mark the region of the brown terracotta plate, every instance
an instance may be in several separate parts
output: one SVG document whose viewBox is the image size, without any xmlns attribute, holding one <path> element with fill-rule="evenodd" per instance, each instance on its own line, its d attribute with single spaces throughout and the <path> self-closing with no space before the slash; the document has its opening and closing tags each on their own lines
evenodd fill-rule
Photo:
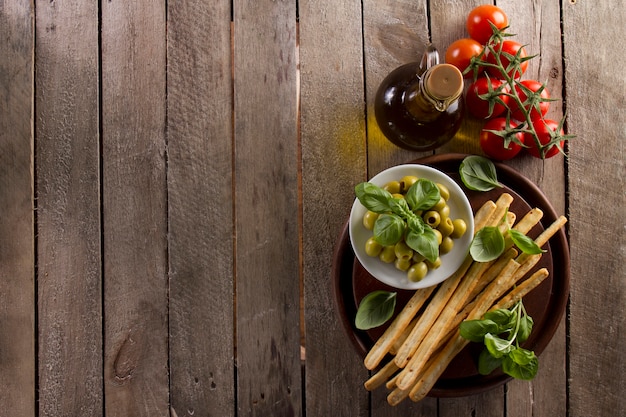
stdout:
<svg viewBox="0 0 626 417">
<path fill-rule="evenodd" d="M 333 289 L 337 309 L 347 334 L 360 355 L 364 357 L 376 340 L 384 330 L 385 326 L 366 332 L 355 329 L 354 322 L 357 306 L 365 295 L 372 291 L 381 289 L 398 292 L 396 312 L 400 310 L 414 292 L 390 288 L 373 278 L 357 261 L 351 246 L 347 220 L 335 246 L 332 273 Z M 542 284 L 524 298 L 524 305 L 535 322 L 531 337 L 522 345 L 540 355 L 554 335 L 564 312 L 569 293 L 569 250 L 565 233 L 561 229 L 546 246 L 547 251 L 533 271 L 545 266 L 551 274 Z M 489 199 L 495 201 L 502 192 L 506 191 L 515 198 L 510 210 L 520 217 L 533 207 L 539 207 L 544 213 L 543 221 L 528 234 L 534 238 L 558 217 L 547 198 L 535 184 L 513 169 L 501 163 L 495 163 L 499 180 L 505 187 L 485 193 L 470 191 L 461 185 L 467 193 L 474 211 Z M 511 378 L 497 370 L 485 377 L 478 373 L 475 365 L 481 346 L 471 342 L 452 362 L 428 395 L 434 397 L 455 397 L 475 394 L 504 384 Z M 445 172 L 461 184 L 458 172 L 459 165 L 466 154 L 445 154 L 423 158 L 410 162 L 432 166 Z"/>
</svg>

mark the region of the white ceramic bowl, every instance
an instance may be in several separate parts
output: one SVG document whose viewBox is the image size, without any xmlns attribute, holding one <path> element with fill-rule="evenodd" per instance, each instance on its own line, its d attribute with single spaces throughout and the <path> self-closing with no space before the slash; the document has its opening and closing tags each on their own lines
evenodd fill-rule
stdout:
<svg viewBox="0 0 626 417">
<path fill-rule="evenodd" d="M 439 183 L 447 187 L 450 192 L 449 206 L 451 219 L 462 218 L 467 225 L 467 232 L 460 238 L 455 240 L 452 251 L 441 256 L 441 266 L 435 270 L 430 270 L 422 281 L 412 282 L 408 280 L 406 272 L 399 270 L 393 264 L 386 264 L 377 257 L 368 256 L 365 252 L 365 243 L 372 236 L 372 232 L 364 228 L 362 220 L 367 210 L 356 198 L 350 214 L 349 231 L 351 243 L 356 256 L 363 267 L 376 279 L 390 286 L 400 289 L 412 290 L 429 287 L 440 283 L 451 276 L 460 267 L 468 252 L 474 230 L 474 218 L 472 208 L 466 195 L 457 183 L 446 174 L 434 168 L 428 166 L 415 164 L 403 164 L 386 169 L 372 178 L 369 182 L 381 187 L 390 181 L 398 180 L 407 175 L 412 175 Z"/>
</svg>

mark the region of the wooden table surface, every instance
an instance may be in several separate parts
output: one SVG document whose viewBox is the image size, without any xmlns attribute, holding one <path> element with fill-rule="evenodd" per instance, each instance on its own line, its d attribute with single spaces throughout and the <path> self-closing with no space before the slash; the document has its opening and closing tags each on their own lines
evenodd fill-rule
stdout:
<svg viewBox="0 0 626 417">
<path fill-rule="evenodd" d="M 549 114 L 557 119 L 566 111 L 568 132 L 577 136 L 566 146 L 567 154 L 543 161 L 525 155 L 506 163 L 540 186 L 558 213 L 566 215 L 571 258 L 569 303 L 558 331 L 540 358 L 539 375 L 531 382 L 516 381 L 469 397 L 433 398 L 389 407 L 383 391 L 367 392 L 362 385 L 369 375 L 343 328 L 335 308 L 331 282 L 333 250 L 354 198 L 353 186 L 388 167 L 430 154 L 411 152 L 393 146 L 381 134 L 373 117 L 373 95 L 385 74 L 401 64 L 417 60 L 430 41 L 442 51 L 456 38 L 465 37 L 464 18 L 480 0 L 147 1 L 13 0 L 0 3 L 0 416 L 440 416 L 617 416 L 626 414 L 624 347 L 626 343 L 624 143 L 626 132 L 623 40 L 626 15 L 624 1 L 559 1 L 503 0 L 496 3 L 510 15 L 512 33 L 534 54 L 526 77 L 544 80 L 556 101 Z M 435 153 L 481 153 L 476 138 L 481 124 L 467 118 L 458 136 Z"/>
</svg>

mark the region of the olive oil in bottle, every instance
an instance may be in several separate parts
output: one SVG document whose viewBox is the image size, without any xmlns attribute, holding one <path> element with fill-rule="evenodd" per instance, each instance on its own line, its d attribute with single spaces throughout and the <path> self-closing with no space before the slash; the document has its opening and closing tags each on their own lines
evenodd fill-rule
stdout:
<svg viewBox="0 0 626 417">
<path fill-rule="evenodd" d="M 440 64 L 437 50 L 431 46 L 425 53 L 422 61 L 402 65 L 391 72 L 380 85 L 375 98 L 375 116 L 380 129 L 391 142 L 400 147 L 415 151 L 425 151 L 434 149 L 448 142 L 460 128 L 464 113 L 462 96 L 463 86 L 463 76 L 457 68 L 449 64 Z"/>
</svg>

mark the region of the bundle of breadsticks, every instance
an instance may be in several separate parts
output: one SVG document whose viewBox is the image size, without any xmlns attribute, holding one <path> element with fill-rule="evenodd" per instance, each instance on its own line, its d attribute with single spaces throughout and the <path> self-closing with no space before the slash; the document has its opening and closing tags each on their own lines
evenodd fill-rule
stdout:
<svg viewBox="0 0 626 417">
<path fill-rule="evenodd" d="M 455 274 L 437 286 L 417 290 L 366 355 L 364 362 L 366 368 L 374 372 L 364 385 L 366 389 L 373 390 L 383 385 L 390 391 L 387 398 L 389 404 L 396 405 L 408 397 L 414 401 L 419 401 L 427 395 L 453 359 L 469 342 L 459 335 L 459 325 L 464 320 L 481 319 L 486 312 L 495 309 L 512 307 L 515 303 L 539 285 L 549 275 L 545 267 L 532 272 L 542 255 L 519 254 L 507 232 L 510 227 L 526 235 L 541 219 L 544 213 L 538 208 L 532 209 L 516 223 L 516 215 L 509 210 L 514 197 L 504 192 L 495 202 L 489 200 L 475 213 L 475 232 L 486 226 L 500 227 L 506 242 L 505 251 L 498 259 L 488 262 L 475 262 L 468 253 L 463 264 Z M 568 221 L 562 215 L 534 240 L 542 248 L 547 242 Z"/>
</svg>

